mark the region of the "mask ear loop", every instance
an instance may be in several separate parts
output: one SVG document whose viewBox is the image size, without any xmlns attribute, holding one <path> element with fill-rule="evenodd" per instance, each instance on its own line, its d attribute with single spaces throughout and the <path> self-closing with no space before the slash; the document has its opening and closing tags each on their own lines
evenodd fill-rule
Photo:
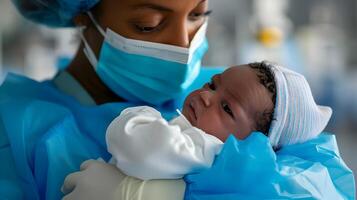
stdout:
<svg viewBox="0 0 357 200">
<path fill-rule="evenodd" d="M 84 26 L 80 26 L 82 27 L 79 27 L 79 33 L 82 40 L 85 46 L 83 50 L 83 51 L 90 63 L 93 67 L 95 69 L 97 68 L 98 60 L 96 57 L 95 53 L 93 51 L 88 42 L 84 36 L 83 31 L 88 27 Z M 99 24 L 95 19 L 93 15 L 89 10 L 88 12 L 86 12 L 89 17 L 101 35 L 105 38 L 105 32 Z"/>
<path fill-rule="evenodd" d="M 81 27 L 78 27 L 79 34 L 83 42 L 85 47 L 84 46 L 83 51 L 85 55 L 89 61 L 90 63 L 93 67 L 95 69 L 97 68 L 97 64 L 98 62 L 96 56 L 93 51 L 91 47 L 90 47 L 88 42 L 84 36 L 84 30 L 88 27 L 84 26 L 79 26 Z"/>
<path fill-rule="evenodd" d="M 92 13 L 89 11 L 88 10 L 87 14 L 93 23 L 96 27 L 97 29 L 101 34 L 105 39 L 106 32 L 105 34 L 105 32 L 102 27 L 101 27 L 97 21 L 94 17 Z"/>
</svg>

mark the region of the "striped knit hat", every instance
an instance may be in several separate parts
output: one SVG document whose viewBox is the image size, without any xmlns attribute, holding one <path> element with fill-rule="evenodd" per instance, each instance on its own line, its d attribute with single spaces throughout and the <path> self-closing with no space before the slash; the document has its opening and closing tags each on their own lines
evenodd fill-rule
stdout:
<svg viewBox="0 0 357 200">
<path fill-rule="evenodd" d="M 271 123 L 268 136 L 273 147 L 279 147 L 292 144 L 304 142 L 315 137 L 323 131 L 327 124 L 332 114 L 332 109 L 329 107 L 316 105 L 308 83 L 303 75 L 269 62 L 263 60 L 262 65 L 267 67 L 273 72 L 276 85 L 276 100 L 273 119 Z"/>
</svg>

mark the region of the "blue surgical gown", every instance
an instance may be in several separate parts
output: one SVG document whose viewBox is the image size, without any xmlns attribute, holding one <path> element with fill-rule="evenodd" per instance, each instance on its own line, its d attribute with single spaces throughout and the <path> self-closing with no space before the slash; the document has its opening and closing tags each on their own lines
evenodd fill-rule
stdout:
<svg viewBox="0 0 357 200">
<path fill-rule="evenodd" d="M 342 199 L 355 200 L 355 185 L 353 173 L 344 163 L 339 153 L 335 137 L 326 133 L 322 134 L 318 137 L 301 144 L 296 144 L 284 147 L 276 152 L 274 152 L 266 136 L 261 133 L 252 133 L 249 137 L 242 141 L 238 140 L 232 135 L 226 141 L 220 154 L 216 157 L 212 167 L 202 172 L 185 176 L 186 187 L 185 200 L 218 200 L 216 199 L 233 200 L 242 199 L 247 200 L 254 199 L 258 200 L 265 199 L 305 199 L 338 200 Z"/>
<path fill-rule="evenodd" d="M 78 170 L 81 162 L 88 159 L 101 157 L 105 159 L 109 158 L 106 148 L 105 139 L 105 130 L 108 125 L 124 108 L 137 105 L 129 102 L 111 103 L 95 106 L 83 105 L 71 96 L 58 89 L 51 81 L 37 82 L 24 77 L 10 74 L 0 88 L 0 199 L 61 199 L 60 188 L 66 175 Z M 193 174 L 186 177 L 187 186 L 186 199 L 221 199 L 254 197 L 254 188 L 246 189 L 250 185 L 248 173 L 258 173 L 250 180 L 260 179 L 253 187 L 259 188 L 256 198 L 263 197 L 286 198 L 290 192 L 301 191 L 298 196 L 307 199 L 311 199 L 309 194 L 330 194 L 347 199 L 352 199 L 354 195 L 354 180 L 351 172 L 345 165 L 339 155 L 337 147 L 333 142 L 335 138 L 331 139 L 333 145 L 325 145 L 329 140 L 323 135 L 313 142 L 294 146 L 275 155 L 269 147 L 266 138 L 253 133 L 252 138 L 257 135 L 258 139 L 242 141 L 242 145 L 238 148 L 240 142 L 231 137 L 226 143 L 222 152 L 212 168 L 199 174 Z M 223 69 L 211 69 L 203 68 L 198 79 L 186 93 L 208 81 L 212 75 Z M 168 120 L 175 114 L 175 109 L 181 104 L 183 99 L 157 107 Z M 247 183 L 244 192 L 238 188 Z M 239 155 L 238 159 L 232 159 L 234 155 Z M 211 185 L 207 183 L 213 181 L 217 183 Z M 249 192 L 253 197 L 245 194 Z"/>
<path fill-rule="evenodd" d="M 106 126 L 125 108 L 138 105 L 130 102 L 110 103 L 96 106 L 75 97 L 82 91 L 69 91 L 70 85 L 64 93 L 60 85 L 55 84 L 58 79 L 53 81 L 37 82 L 22 76 L 9 74 L 0 88 L 0 199 L 48 199 L 55 200 L 63 197 L 60 189 L 66 175 L 79 170 L 80 163 L 88 159 L 95 159 L 99 157 L 110 159 L 106 150 L 105 137 Z M 168 120 L 176 114 L 176 109 L 181 107 L 185 96 L 192 90 L 201 86 L 215 74 L 222 72 L 224 68 L 202 68 L 199 76 L 189 89 L 183 94 L 182 98 L 156 107 Z"/>
</svg>

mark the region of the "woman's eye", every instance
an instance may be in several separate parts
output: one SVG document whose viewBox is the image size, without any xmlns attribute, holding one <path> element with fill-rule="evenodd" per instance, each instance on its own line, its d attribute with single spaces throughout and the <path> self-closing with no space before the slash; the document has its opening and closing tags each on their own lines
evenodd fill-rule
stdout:
<svg viewBox="0 0 357 200">
<path fill-rule="evenodd" d="M 154 27 L 146 26 L 135 25 L 135 28 L 139 31 L 145 33 L 147 33 L 152 32 L 157 30 L 157 26 Z"/>
<path fill-rule="evenodd" d="M 216 88 L 212 80 L 211 82 L 207 83 L 207 84 L 209 88 L 209 89 L 214 90 L 216 90 Z"/>
<path fill-rule="evenodd" d="M 234 116 L 232 111 L 227 103 L 223 102 L 222 105 L 223 110 L 233 118 L 234 118 Z"/>
<path fill-rule="evenodd" d="M 201 18 L 208 17 L 212 12 L 212 10 L 208 10 L 210 11 L 202 12 L 194 12 L 189 15 L 190 19 L 194 21 L 196 20 L 200 20 Z"/>
</svg>

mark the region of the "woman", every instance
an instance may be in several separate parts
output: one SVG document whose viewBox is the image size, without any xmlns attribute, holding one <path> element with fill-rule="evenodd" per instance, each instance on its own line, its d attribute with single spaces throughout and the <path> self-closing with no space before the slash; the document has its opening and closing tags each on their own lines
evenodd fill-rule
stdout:
<svg viewBox="0 0 357 200">
<path fill-rule="evenodd" d="M 171 118 L 175 113 L 175 109 L 181 106 L 186 94 L 209 80 L 212 75 L 221 71 L 221 68 L 201 68 L 200 63 L 207 46 L 205 38 L 206 17 L 209 13 L 207 0 L 119 0 L 83 0 L 79 1 L 65 0 L 44 1 L 36 0 L 12 0 L 24 16 L 34 21 L 51 26 L 75 26 L 80 30 L 82 43 L 75 57 L 66 70 L 58 73 L 53 80 L 39 83 L 21 76 L 9 75 L 0 89 L 0 109 L 2 122 L 0 126 L 1 145 L 0 158 L 2 164 L 0 172 L 0 195 L 9 199 L 60 199 L 63 195 L 60 190 L 64 178 L 69 174 L 78 170 L 81 163 L 88 159 L 109 158 L 104 139 L 105 129 L 114 117 L 126 107 L 149 104 L 159 110 L 167 118 Z M 321 163 L 315 175 L 307 178 L 308 186 L 298 184 L 304 172 L 278 176 L 283 180 L 265 194 L 269 196 L 273 193 L 279 196 L 278 188 L 288 179 L 295 178 L 288 184 L 297 183 L 290 192 L 298 191 L 302 194 L 332 194 L 336 197 L 354 195 L 346 191 L 346 184 L 334 185 L 334 181 L 342 177 L 352 182 L 350 172 L 339 159 L 325 159 L 299 158 L 299 164 L 294 164 L 296 155 L 284 154 L 284 171 L 310 170 L 307 166 L 316 163 Z M 66 193 L 75 188 L 66 198 L 81 199 L 115 199 L 120 177 L 119 172 L 98 161 L 88 161 L 81 166 L 83 170 L 68 177 L 64 189 Z M 187 194 L 193 197 L 200 189 L 189 183 L 186 187 Z M 271 179 L 267 178 L 268 182 L 274 182 L 278 168 L 265 171 Z M 169 182 L 152 182 L 147 185 L 158 188 L 169 187 Z M 317 185 L 316 179 L 327 176 L 328 186 Z M 331 141 L 324 139 L 315 141 L 311 146 L 325 145 Z M 199 183 L 204 177 L 192 176 L 188 181 Z M 337 151 L 337 147 L 332 145 L 326 155 L 330 156 Z M 331 167 L 331 161 L 339 173 L 326 173 Z M 174 182 L 172 187 L 181 187 L 181 192 L 185 189 L 182 179 L 179 186 Z M 277 166 L 281 164 L 272 156 L 270 161 Z M 318 188 L 318 193 L 311 185 Z"/>
</svg>

